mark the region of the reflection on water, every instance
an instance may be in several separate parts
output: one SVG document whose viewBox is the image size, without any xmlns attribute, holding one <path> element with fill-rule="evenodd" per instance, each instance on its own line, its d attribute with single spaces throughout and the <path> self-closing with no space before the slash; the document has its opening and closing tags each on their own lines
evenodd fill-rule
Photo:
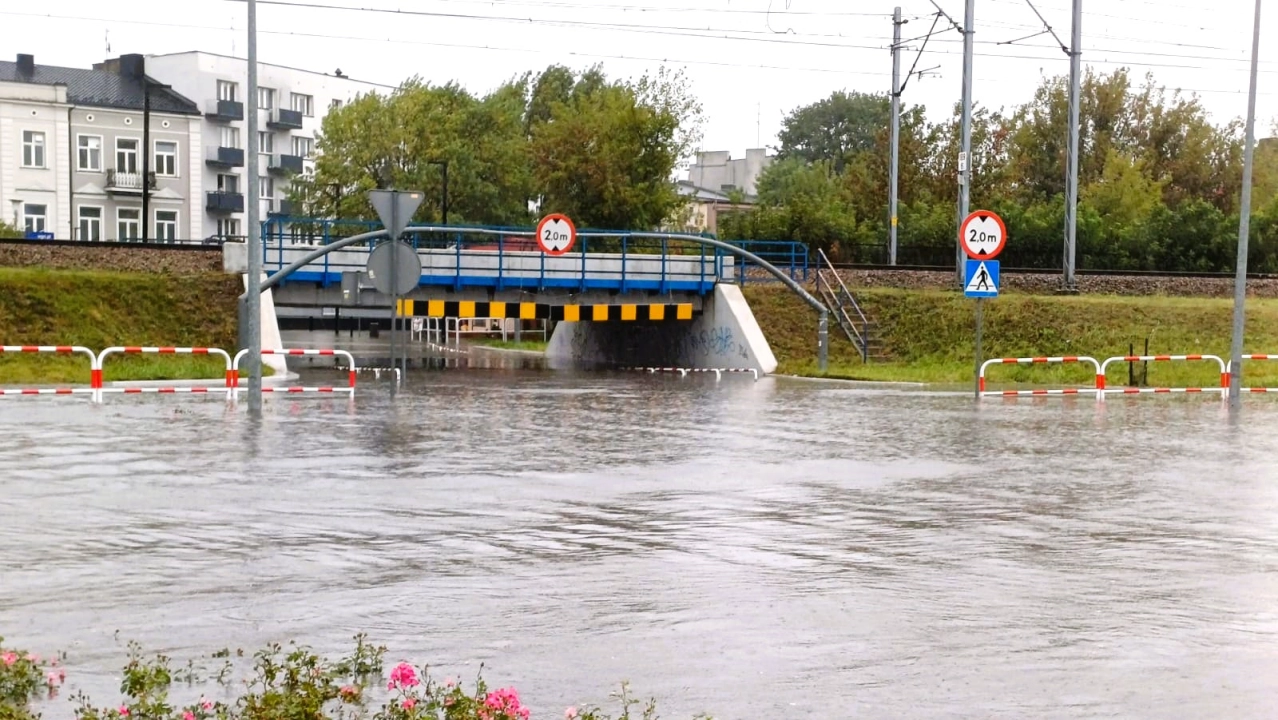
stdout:
<svg viewBox="0 0 1278 720">
<path fill-rule="evenodd" d="M 1217 400 L 1160 398 L 974 404 L 968 396 L 876 391 L 789 380 L 550 372 L 507 365 L 507 369 L 414 371 L 392 403 L 386 380 L 364 383 L 357 401 L 274 398 L 259 425 L 214 399 L 112 398 L 99 408 L 74 399 L 21 400 L 0 404 L 0 635 L 35 650 L 69 650 L 77 681 L 105 702 L 113 695 L 127 638 L 181 658 L 297 637 L 335 653 L 359 630 L 391 646 L 391 657 L 428 661 L 443 674 L 471 675 L 482 661 L 493 682 L 518 685 L 538 717 L 557 717 L 565 704 L 602 700 L 621 679 L 662 700 L 663 718 L 710 710 L 720 717 L 1268 717 L 1277 692 L 1278 570 L 1278 405 L 1251 403 L 1242 428 L 1231 428 Z"/>
</svg>

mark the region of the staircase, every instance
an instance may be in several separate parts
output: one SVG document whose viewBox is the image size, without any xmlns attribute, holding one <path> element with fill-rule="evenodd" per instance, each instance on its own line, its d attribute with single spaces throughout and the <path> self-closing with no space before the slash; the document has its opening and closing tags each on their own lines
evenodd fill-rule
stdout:
<svg viewBox="0 0 1278 720">
<path fill-rule="evenodd" d="M 866 316 L 824 252 L 818 249 L 820 261 L 817 268 L 816 279 L 817 288 L 823 301 L 829 309 L 832 316 L 860 354 L 863 362 L 868 362 L 873 359 L 885 359 L 886 355 L 873 323 Z"/>
</svg>

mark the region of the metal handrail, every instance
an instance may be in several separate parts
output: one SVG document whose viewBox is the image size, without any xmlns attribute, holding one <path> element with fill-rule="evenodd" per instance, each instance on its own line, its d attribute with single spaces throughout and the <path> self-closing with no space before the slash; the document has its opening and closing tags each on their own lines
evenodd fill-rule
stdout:
<svg viewBox="0 0 1278 720">
<path fill-rule="evenodd" d="M 846 320 L 846 324 L 840 322 L 861 354 L 862 362 L 868 362 L 869 352 L 869 330 L 870 322 L 824 252 L 818 247 L 818 254 L 829 273 L 833 274 L 841 292 L 837 292 L 824 276 L 822 267 L 818 266 L 816 275 L 819 287 L 823 295 L 828 295 L 828 302 L 836 308 L 842 320 Z M 849 304 L 863 323 L 859 331 L 855 322 L 846 309 Z"/>
</svg>

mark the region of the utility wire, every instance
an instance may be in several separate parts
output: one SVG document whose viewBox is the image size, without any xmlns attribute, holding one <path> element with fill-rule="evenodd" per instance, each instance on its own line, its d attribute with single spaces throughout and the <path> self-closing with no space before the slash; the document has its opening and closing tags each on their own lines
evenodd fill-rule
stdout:
<svg viewBox="0 0 1278 720">
<path fill-rule="evenodd" d="M 1070 51 L 1059 37 L 1051 26 L 1035 6 L 1032 0 L 1025 0 L 1027 5 L 1032 9 L 1042 23 L 1047 33 L 1050 33 L 1056 40 L 1062 51 L 1069 55 Z"/>
<path fill-rule="evenodd" d="M 932 27 L 927 34 L 922 37 L 923 42 L 905 79 L 901 86 L 897 91 L 897 97 L 900 97 L 904 92 L 911 78 L 914 74 L 922 55 L 926 48 L 928 41 L 936 31 L 936 27 L 943 14 L 938 12 L 934 15 Z"/>
</svg>

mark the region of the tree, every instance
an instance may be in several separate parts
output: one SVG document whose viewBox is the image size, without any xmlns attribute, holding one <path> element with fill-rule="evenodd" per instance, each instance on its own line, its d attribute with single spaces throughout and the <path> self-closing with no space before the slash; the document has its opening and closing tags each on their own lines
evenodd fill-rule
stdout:
<svg viewBox="0 0 1278 720">
<path fill-rule="evenodd" d="M 782 158 L 793 157 L 809 162 L 825 161 L 831 163 L 835 172 L 841 174 L 846 166 L 858 154 L 874 150 L 879 136 L 891 121 L 890 100 L 886 94 L 870 94 L 840 91 L 823 100 L 797 109 L 784 119 L 779 137 L 781 144 L 778 156 Z"/>
<path fill-rule="evenodd" d="M 24 233 L 16 227 L 1 220 L 0 221 L 0 239 L 15 239 L 24 237 Z"/>
<path fill-rule="evenodd" d="M 528 222 L 527 200 L 532 193 L 531 174 L 524 131 L 525 89 L 520 83 L 506 83 L 484 98 L 476 98 L 456 84 L 432 86 L 413 78 L 387 97 L 369 93 L 326 115 L 317 143 L 319 154 L 314 175 L 294 185 L 296 196 L 312 214 L 367 218 L 377 217 L 367 201 L 367 190 L 392 187 L 421 190 L 430 198 L 442 198 L 443 176 L 439 163 L 449 162 L 449 222 L 511 224 Z M 442 208 L 439 201 L 422 203 L 414 220 L 421 222 L 439 222 Z"/>
<path fill-rule="evenodd" d="M 554 91 L 536 95 L 530 109 L 547 116 L 531 124 L 531 153 L 535 183 L 541 193 L 541 210 L 567 213 L 580 226 L 626 229 L 656 227 L 675 216 L 685 201 L 672 182 L 674 171 L 699 140 L 701 110 L 681 72 L 671 75 L 663 69 L 655 77 L 645 76 L 634 82 L 602 82 L 588 73 L 577 79 L 571 92 L 565 93 L 566 84 L 561 74 L 552 75 Z"/>
</svg>

